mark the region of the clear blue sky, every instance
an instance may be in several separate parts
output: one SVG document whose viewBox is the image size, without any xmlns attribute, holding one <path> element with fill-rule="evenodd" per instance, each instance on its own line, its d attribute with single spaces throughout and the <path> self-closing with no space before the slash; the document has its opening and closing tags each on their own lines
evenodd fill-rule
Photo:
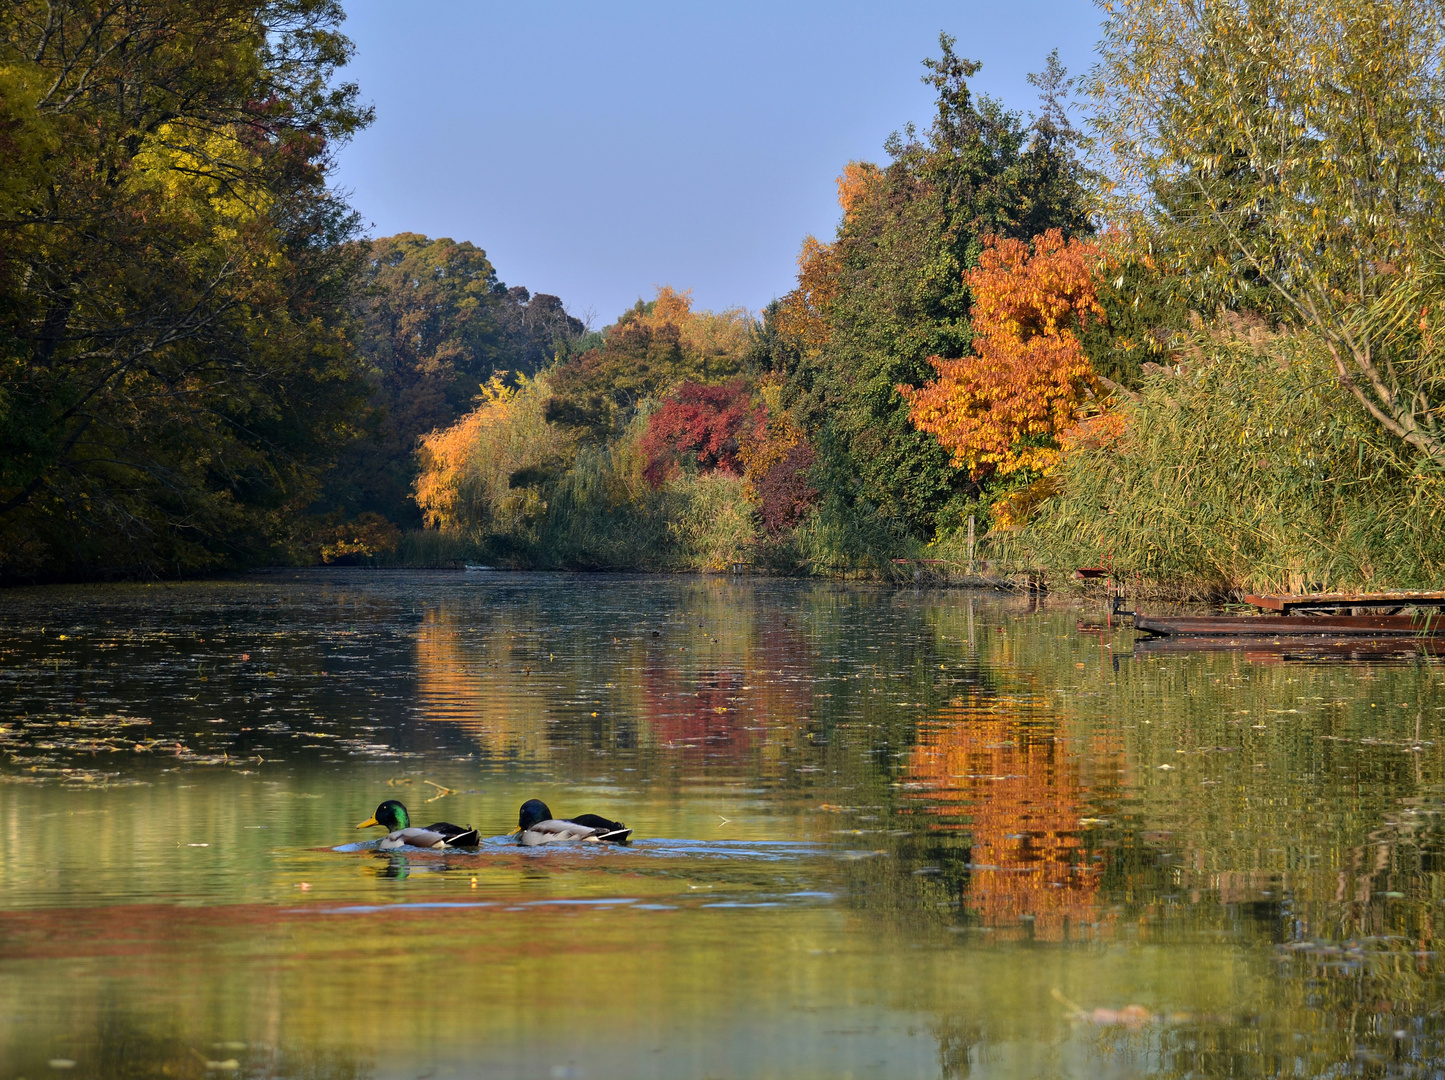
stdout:
<svg viewBox="0 0 1445 1080">
<path fill-rule="evenodd" d="M 956 52 L 985 64 L 973 85 L 1026 115 L 1037 99 L 1026 78 L 1055 46 L 1072 75 L 1091 65 L 1101 13 L 1086 0 L 1015 0 L 1011 3 L 739 3 L 726 6 L 630 3 L 344 0 L 357 57 L 346 71 L 376 108 L 377 121 L 342 152 L 336 179 L 377 236 L 410 231 L 471 241 L 486 250 L 504 282 L 559 295 L 574 313 L 594 312 L 598 328 L 660 283 L 693 290 L 699 307 L 761 306 L 790 289 L 803 236 L 831 237 L 838 217 L 833 180 L 849 159 L 882 160 L 885 137 L 911 120 L 924 127 L 932 116 L 932 91 L 920 82 L 923 58 L 936 55 L 940 29 L 957 36 Z"/>
</svg>

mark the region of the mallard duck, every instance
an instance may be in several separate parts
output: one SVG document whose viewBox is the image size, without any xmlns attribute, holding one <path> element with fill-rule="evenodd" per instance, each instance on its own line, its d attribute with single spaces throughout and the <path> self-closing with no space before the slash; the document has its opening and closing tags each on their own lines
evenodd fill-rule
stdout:
<svg viewBox="0 0 1445 1080">
<path fill-rule="evenodd" d="M 555 819 L 546 804 L 537 799 L 530 799 L 521 806 L 518 829 L 514 831 L 522 846 L 536 846 L 549 843 L 573 841 L 626 843 L 632 831 L 621 822 L 610 820 L 594 814 L 583 814 L 571 819 Z"/>
<path fill-rule="evenodd" d="M 408 811 L 401 802 L 390 798 L 378 806 L 373 817 L 357 825 L 358 829 L 380 826 L 389 830 L 389 834 L 380 841 L 379 848 L 392 849 L 408 846 L 420 848 L 475 847 L 479 842 L 477 830 L 469 827 L 462 827 L 445 822 L 437 822 L 423 828 L 411 826 Z"/>
</svg>

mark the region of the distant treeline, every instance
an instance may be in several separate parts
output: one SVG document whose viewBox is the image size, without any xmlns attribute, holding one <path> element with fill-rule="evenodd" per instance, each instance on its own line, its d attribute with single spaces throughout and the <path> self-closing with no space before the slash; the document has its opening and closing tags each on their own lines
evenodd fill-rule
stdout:
<svg viewBox="0 0 1445 1080">
<path fill-rule="evenodd" d="M 978 68 L 944 35 L 923 76 L 936 93 L 933 120 L 890 137 L 885 160 L 843 166 L 835 235 L 802 242 L 796 287 L 761 311 L 695 311 L 689 293 L 666 286 L 598 332 L 568 314 L 561 299 L 503 285 L 481 248 L 412 234 L 368 240 L 325 181 L 335 147 L 370 119 L 335 73 L 351 53 L 332 2 L 140 3 L 116 9 L 20 2 L 0 12 L 0 570 L 5 579 L 190 573 L 267 561 L 484 562 L 522 567 L 721 569 L 741 564 L 789 573 L 886 576 L 921 566 L 1064 573 L 1099 565 L 1156 590 L 1213 595 L 1243 588 L 1441 584 L 1445 367 L 1435 329 L 1445 284 L 1438 212 L 1445 172 L 1439 25 L 1407 3 L 1110 4 L 1099 63 L 1082 89 L 1091 123 L 1075 126 L 1074 81 L 1049 55 L 1027 117 L 969 88 Z"/>
</svg>

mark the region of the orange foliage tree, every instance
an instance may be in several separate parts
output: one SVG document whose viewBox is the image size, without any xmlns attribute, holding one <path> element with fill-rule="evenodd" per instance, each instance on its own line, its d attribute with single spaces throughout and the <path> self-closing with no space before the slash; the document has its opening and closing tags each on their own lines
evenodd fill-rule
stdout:
<svg viewBox="0 0 1445 1080">
<path fill-rule="evenodd" d="M 819 242 L 814 236 L 807 236 L 798 257 L 798 286 L 783 297 L 777 313 L 777 329 L 782 336 L 789 340 L 805 355 L 816 355 L 826 346 L 831 335 L 829 320 L 832 304 L 837 294 L 839 269 L 836 245 Z"/>
<path fill-rule="evenodd" d="M 957 359 L 929 358 L 940 377 L 918 389 L 903 384 L 897 388 L 910 404 L 910 418 L 919 430 L 933 434 L 974 479 L 1028 469 L 1046 473 L 1060 459 L 1060 436 L 1077 423 L 1077 414 L 1086 397 L 1096 392 L 1098 380 L 1075 332 L 1091 317 L 1103 318 L 1091 272 L 1100 255 L 1096 246 L 1073 237 L 1066 243 L 1057 228 L 1035 238 L 1032 247 L 1018 240 L 987 237 L 978 266 L 965 275 L 973 295 L 974 355 Z"/>
</svg>

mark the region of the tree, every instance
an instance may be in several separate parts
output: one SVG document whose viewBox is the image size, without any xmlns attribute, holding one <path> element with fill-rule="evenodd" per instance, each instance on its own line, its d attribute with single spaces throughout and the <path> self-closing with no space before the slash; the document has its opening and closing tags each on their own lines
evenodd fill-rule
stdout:
<svg viewBox="0 0 1445 1080">
<path fill-rule="evenodd" d="M 1445 283 L 1438 209 L 1445 194 L 1445 82 L 1441 59 L 1445 30 L 1436 7 L 1414 0 L 1255 0 L 1251 3 L 1122 0 L 1104 5 L 1108 18 L 1094 90 L 1102 105 L 1101 125 L 1119 198 L 1147 224 L 1150 238 L 1196 288 L 1229 298 L 1268 290 L 1281 316 L 1311 329 L 1326 343 L 1343 384 L 1383 429 L 1439 464 L 1445 464 L 1445 432 L 1440 415 L 1445 360 L 1432 332 Z"/>
<path fill-rule="evenodd" d="M 815 450 L 781 403 L 782 381 L 777 375 L 766 377 L 760 388 L 763 407 L 754 423 L 741 432 L 739 454 L 747 482 L 745 495 L 757 507 L 759 517 L 769 534 L 776 536 L 799 523 L 816 501 L 820 491 L 810 481 L 816 457 Z"/>
<path fill-rule="evenodd" d="M 604 344 L 558 365 L 551 378 L 555 396 L 547 404 L 547 419 L 573 429 L 591 439 L 601 440 L 618 433 L 644 400 L 662 395 L 687 380 L 709 382 L 731 378 L 743 371 L 751 355 L 755 325 L 752 314 L 741 308 L 719 312 L 693 311 L 690 291 L 680 292 L 663 285 L 652 302 L 640 301 L 604 331 Z"/>
<path fill-rule="evenodd" d="M 469 410 L 481 387 L 499 370 L 533 375 L 584 332 L 582 323 L 565 312 L 560 298 L 502 284 L 484 251 L 470 243 L 404 233 L 371 241 L 354 297 L 359 352 L 370 365 L 371 403 L 378 412 L 366 437 L 352 447 L 329 479 L 323 503 L 347 514 L 377 512 L 402 525 L 421 525 L 420 512 L 412 497 L 418 440 L 429 432 L 448 428 Z"/>
<path fill-rule="evenodd" d="M 939 59 L 926 61 L 924 80 L 937 91 L 935 120 L 921 135 L 910 125 L 885 144 L 891 160 L 884 167 L 853 162 L 838 181 L 842 217 L 832 243 L 809 241 L 800 260 L 799 286 L 784 299 L 774 323 L 787 348 L 773 350 L 789 379 L 788 404 L 818 453 L 818 479 L 828 497 L 858 515 L 879 517 L 921 538 L 949 522 L 949 506 L 977 488 L 932 436 L 915 428 L 899 386 L 919 387 L 934 374 L 929 358 L 962 358 L 969 351 L 971 299 L 964 274 L 979 258 L 984 234 L 1025 239 L 1052 227 L 1070 234 L 1089 231 L 1084 175 L 1075 154 L 1079 141 L 1064 112 L 1069 80 L 1054 59 L 1038 81 L 1046 96 L 1043 112 L 1029 127 L 991 98 L 974 96 L 968 83 L 980 66 L 953 53 L 953 39 L 943 34 Z"/>
<path fill-rule="evenodd" d="M 430 432 L 420 440 L 421 467 L 416 483 L 416 501 L 425 515 L 427 524 L 444 530 L 465 532 L 475 535 L 524 533 L 535 525 L 548 507 L 533 478 L 559 472 L 575 453 L 575 443 L 563 431 L 543 420 L 543 405 L 550 393 L 544 376 L 534 380 L 521 373 L 509 386 L 499 373 L 483 386 L 476 407 L 449 427 Z"/>
<path fill-rule="evenodd" d="M 956 360 L 931 358 L 939 379 L 917 389 L 904 385 L 898 391 L 910 404 L 910 418 L 919 429 L 932 435 L 974 479 L 1023 471 L 1046 472 L 1059 462 L 1061 434 L 1076 424 L 1078 409 L 1099 384 L 1074 330 L 1102 315 L 1090 269 L 1099 260 L 1098 248 L 1076 237 L 1065 243 L 1060 230 L 1051 230 L 1034 240 L 1033 249 L 1021 241 L 989 237 L 977 267 L 967 274 L 973 297 L 974 355 Z"/>
<path fill-rule="evenodd" d="M 176 573 L 271 555 L 315 492 L 323 468 L 353 433 L 366 388 L 343 332 L 351 282 L 359 265 L 355 216 L 325 186 L 332 151 L 370 118 L 353 85 L 332 83 L 352 47 L 336 30 L 344 15 L 334 0 L 218 0 L 204 5 L 158 0 L 102 5 L 18 0 L 0 7 L 0 136 L 9 142 L 0 188 L 0 575 Z"/>
<path fill-rule="evenodd" d="M 725 383 L 709 385 L 688 380 L 671 393 L 650 416 L 641 441 L 641 449 L 647 460 L 643 476 L 655 487 L 659 487 L 671 471 L 684 462 L 694 465 L 699 472 L 721 471 L 735 475 L 742 474 L 739 446 L 747 431 L 757 426 L 761 419 L 758 408 L 754 406 L 746 379 L 736 378 Z"/>
</svg>

